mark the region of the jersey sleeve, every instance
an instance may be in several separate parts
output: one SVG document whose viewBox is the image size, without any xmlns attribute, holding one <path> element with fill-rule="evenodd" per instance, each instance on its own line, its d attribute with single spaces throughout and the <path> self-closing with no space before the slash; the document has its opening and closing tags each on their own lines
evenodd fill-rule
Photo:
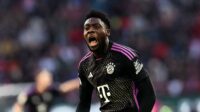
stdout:
<svg viewBox="0 0 200 112">
<path fill-rule="evenodd" d="M 84 75 L 85 72 L 84 71 L 82 67 L 80 65 L 79 69 L 79 73 L 80 85 L 80 91 L 79 95 L 80 93 L 79 97 L 80 99 L 76 112 L 89 112 L 91 103 L 91 99 L 93 90 L 93 87 Z"/>
<path fill-rule="evenodd" d="M 151 112 L 153 106 L 155 102 L 155 97 L 156 99 L 152 83 L 151 82 L 150 77 L 148 77 L 148 74 L 144 68 L 144 66 L 142 62 L 137 58 L 135 58 L 135 59 L 131 61 L 131 65 L 133 69 L 131 70 L 133 79 L 134 79 L 135 89 L 135 91 L 136 99 L 135 99 L 138 103 L 138 107 L 139 111 L 137 112 Z"/>
<path fill-rule="evenodd" d="M 144 70 L 144 65 L 143 64 L 138 57 L 134 57 L 131 61 L 130 59 L 128 63 L 128 68 L 130 71 L 131 76 L 134 81 L 136 82 L 140 81 L 145 78 L 149 76 L 148 75 L 145 69 Z"/>
</svg>

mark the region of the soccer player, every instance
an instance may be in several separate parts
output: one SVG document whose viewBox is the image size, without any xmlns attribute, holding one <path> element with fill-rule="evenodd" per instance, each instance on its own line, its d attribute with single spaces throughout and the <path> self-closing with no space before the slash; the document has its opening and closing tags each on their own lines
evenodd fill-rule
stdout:
<svg viewBox="0 0 200 112">
<path fill-rule="evenodd" d="M 79 66 L 79 77 L 81 82 L 80 89 L 80 101 L 77 108 L 76 112 L 89 112 L 90 108 L 91 100 L 91 96 L 94 88 L 95 89 L 100 100 L 101 106 L 100 108 L 101 112 L 151 112 L 153 106 L 155 101 L 155 95 L 153 87 L 149 77 L 143 66 L 143 65 L 139 59 L 139 55 L 132 49 L 123 45 L 113 42 L 109 40 L 111 26 L 109 20 L 105 14 L 101 12 L 97 11 L 92 11 L 86 15 L 84 23 L 84 38 L 88 47 L 91 50 L 81 59 Z"/>
<path fill-rule="evenodd" d="M 78 88 L 79 84 L 79 83 L 78 79 L 73 79 L 62 84 L 58 86 L 56 86 L 53 82 L 52 74 L 49 71 L 45 70 L 40 70 L 36 75 L 35 80 L 35 84 L 26 91 L 21 92 L 18 97 L 17 100 L 18 101 L 14 104 L 13 111 L 14 112 L 23 112 L 26 110 L 29 112 L 49 112 L 52 105 L 57 97 L 62 96 L 63 93 L 65 93 L 69 92 Z"/>
</svg>

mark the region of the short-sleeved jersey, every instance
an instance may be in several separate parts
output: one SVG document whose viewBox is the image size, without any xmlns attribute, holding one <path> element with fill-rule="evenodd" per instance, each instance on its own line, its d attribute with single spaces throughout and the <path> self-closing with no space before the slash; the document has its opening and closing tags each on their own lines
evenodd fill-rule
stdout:
<svg viewBox="0 0 200 112">
<path fill-rule="evenodd" d="M 22 92 L 18 97 L 17 102 L 22 105 L 24 105 L 26 111 L 27 110 L 29 112 L 49 112 L 52 105 L 56 98 L 57 97 L 61 94 L 60 93 L 56 88 L 55 86 L 52 86 L 47 89 L 44 93 L 38 93 L 36 89 L 35 90 L 35 86 L 32 87 L 27 91 Z"/>
<path fill-rule="evenodd" d="M 94 56 L 92 52 L 90 52 L 84 56 L 80 62 L 79 69 L 79 76 L 81 80 L 82 81 L 87 80 L 88 83 L 96 90 L 100 100 L 101 105 L 100 110 L 103 112 L 134 112 L 135 106 L 137 106 L 137 102 L 134 98 L 134 82 L 140 81 L 141 80 L 146 77 L 147 77 L 147 75 L 143 73 L 139 73 L 143 70 L 143 64 L 139 61 L 138 56 L 134 50 L 128 47 L 115 43 L 110 42 L 109 47 L 105 56 L 101 58 L 97 59 Z"/>
</svg>

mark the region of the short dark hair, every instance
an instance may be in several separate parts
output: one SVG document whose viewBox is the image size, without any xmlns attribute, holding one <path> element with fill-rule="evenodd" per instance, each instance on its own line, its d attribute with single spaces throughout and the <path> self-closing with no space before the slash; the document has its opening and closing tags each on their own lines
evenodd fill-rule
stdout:
<svg viewBox="0 0 200 112">
<path fill-rule="evenodd" d="M 110 22 L 108 17 L 107 14 L 104 13 L 100 11 L 95 10 L 91 10 L 85 17 L 84 21 L 85 21 L 90 18 L 94 18 L 92 17 L 97 18 L 98 18 L 102 20 L 106 25 L 109 30 L 111 26 L 110 27 Z"/>
</svg>

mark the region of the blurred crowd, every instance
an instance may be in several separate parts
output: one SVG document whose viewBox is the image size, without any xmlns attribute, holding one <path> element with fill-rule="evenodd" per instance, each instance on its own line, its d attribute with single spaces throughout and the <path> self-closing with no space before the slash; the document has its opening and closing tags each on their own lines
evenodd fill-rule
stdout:
<svg viewBox="0 0 200 112">
<path fill-rule="evenodd" d="M 93 8 L 107 13 L 111 21 L 112 31 L 111 36 L 111 40 L 127 45 L 137 50 L 140 54 L 142 60 L 149 72 L 155 86 L 158 95 L 169 95 L 174 96 L 194 93 L 198 93 L 200 90 L 200 8 L 200 0 L 0 0 L 0 83 L 5 84 L 27 82 L 32 82 L 35 71 L 39 68 L 45 68 L 52 72 L 56 81 L 62 82 L 72 78 L 77 77 L 77 66 L 80 59 L 87 51 L 82 34 L 84 15 Z"/>
</svg>

